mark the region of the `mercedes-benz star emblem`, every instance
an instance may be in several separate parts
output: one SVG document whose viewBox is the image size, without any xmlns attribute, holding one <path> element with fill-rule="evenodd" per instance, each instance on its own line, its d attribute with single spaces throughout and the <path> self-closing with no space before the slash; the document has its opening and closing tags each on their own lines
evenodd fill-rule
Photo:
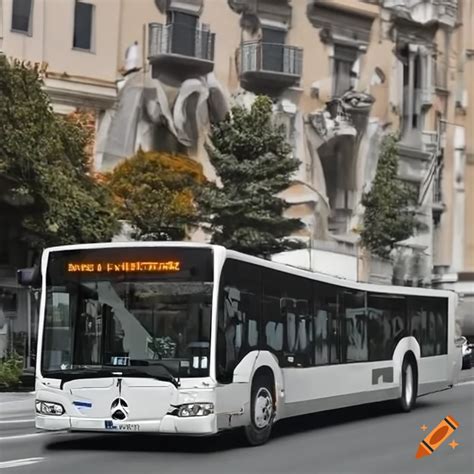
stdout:
<svg viewBox="0 0 474 474">
<path fill-rule="evenodd" d="M 119 420 L 123 420 L 127 418 L 129 413 L 129 410 L 127 402 L 123 399 L 121 398 L 117 398 L 112 402 L 111 407 L 111 413 L 112 419 Z"/>
</svg>

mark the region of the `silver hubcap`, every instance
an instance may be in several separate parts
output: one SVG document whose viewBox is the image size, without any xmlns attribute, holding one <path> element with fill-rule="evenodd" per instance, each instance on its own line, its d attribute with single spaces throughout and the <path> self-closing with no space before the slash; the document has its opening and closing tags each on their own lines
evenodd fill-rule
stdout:
<svg viewBox="0 0 474 474">
<path fill-rule="evenodd" d="M 410 405 L 412 401 L 413 393 L 413 374 L 411 365 L 408 365 L 406 369 L 405 376 L 405 401 L 407 405 Z"/>
<path fill-rule="evenodd" d="M 255 404 L 254 421 L 257 428 L 262 429 L 267 427 L 271 423 L 273 412 L 273 402 L 272 397 L 270 393 L 267 388 L 261 387 L 258 391 L 256 397 Z"/>
</svg>

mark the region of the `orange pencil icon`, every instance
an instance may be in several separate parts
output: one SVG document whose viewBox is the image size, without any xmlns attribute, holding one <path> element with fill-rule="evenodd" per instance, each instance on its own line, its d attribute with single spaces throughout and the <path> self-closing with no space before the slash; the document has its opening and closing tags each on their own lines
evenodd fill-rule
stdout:
<svg viewBox="0 0 474 474">
<path fill-rule="evenodd" d="M 453 432 L 459 427 L 459 423 L 451 416 L 447 416 L 423 439 L 419 445 L 416 455 L 416 459 L 426 456 L 431 455 Z"/>
</svg>

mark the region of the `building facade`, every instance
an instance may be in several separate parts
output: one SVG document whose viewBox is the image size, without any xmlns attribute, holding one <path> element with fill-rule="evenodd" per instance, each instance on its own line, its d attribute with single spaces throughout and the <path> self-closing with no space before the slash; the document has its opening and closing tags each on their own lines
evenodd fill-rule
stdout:
<svg viewBox="0 0 474 474">
<path fill-rule="evenodd" d="M 309 249 L 285 258 L 316 269 L 326 269 L 328 251 L 358 279 L 458 289 L 462 297 L 460 316 L 471 322 L 474 318 L 474 133 L 474 6 L 471 0 L 19 0 L 0 0 L 0 52 L 42 65 L 45 86 L 56 112 L 64 114 L 86 109 L 92 114 L 96 132 L 94 162 L 97 170 L 106 172 L 141 148 L 184 152 L 201 163 L 209 179 L 216 178 L 204 148 L 209 124 L 222 119 L 234 103 L 249 106 L 258 94 L 267 94 L 273 99 L 275 120 L 285 125 L 288 141 L 301 164 L 291 187 L 282 196 L 291 204 L 288 215 L 301 218 L 307 224 L 299 236 L 307 241 Z M 381 139 L 387 132 L 399 133 L 399 176 L 413 187 L 418 196 L 417 213 L 424 230 L 397 246 L 391 266 L 365 255 L 359 248 L 357 230 L 362 220 L 361 196 L 369 187 L 375 173 Z"/>
</svg>

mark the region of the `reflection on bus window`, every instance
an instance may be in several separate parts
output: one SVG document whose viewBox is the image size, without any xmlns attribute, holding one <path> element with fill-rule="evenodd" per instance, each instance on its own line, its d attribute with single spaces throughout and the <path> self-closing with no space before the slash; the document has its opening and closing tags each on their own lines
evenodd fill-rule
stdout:
<svg viewBox="0 0 474 474">
<path fill-rule="evenodd" d="M 401 338 L 406 335 L 405 321 L 406 309 L 406 301 L 405 297 L 401 296 L 377 293 L 369 293 L 367 301 L 368 319 L 369 360 L 388 360 L 392 358 L 393 351 Z"/>
<path fill-rule="evenodd" d="M 448 310 L 446 300 L 440 298 L 418 297 L 409 297 L 408 318 L 411 335 L 416 338 L 421 348 L 421 356 L 426 357 L 444 354 L 447 354 L 447 320 Z"/>
<path fill-rule="evenodd" d="M 344 291 L 344 318 L 345 324 L 344 328 L 345 332 L 345 352 L 346 354 L 345 361 L 349 362 L 356 361 L 364 361 L 368 360 L 367 320 L 366 320 L 365 297 L 365 292 L 360 292 Z"/>
<path fill-rule="evenodd" d="M 259 339 L 259 304 L 258 273 L 253 270 L 251 265 L 236 261 L 228 260 L 223 267 L 221 289 L 219 296 L 217 335 L 217 377 L 220 382 L 228 382 L 233 370 L 241 359 L 249 352 L 257 348 Z"/>
</svg>

